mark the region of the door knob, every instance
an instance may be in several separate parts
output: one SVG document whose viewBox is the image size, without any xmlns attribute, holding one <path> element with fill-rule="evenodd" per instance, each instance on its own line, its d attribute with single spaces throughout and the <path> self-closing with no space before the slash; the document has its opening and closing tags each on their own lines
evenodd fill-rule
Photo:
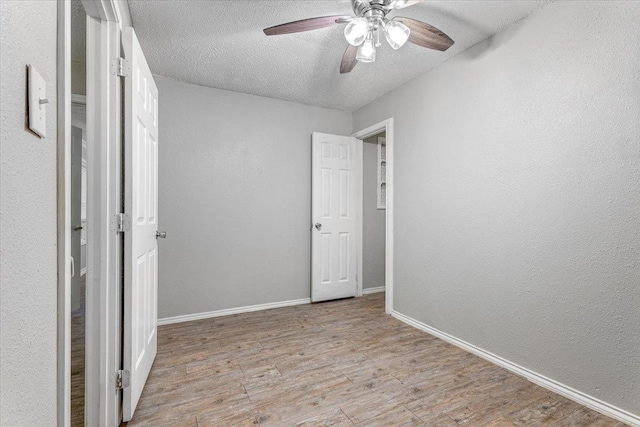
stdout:
<svg viewBox="0 0 640 427">
<path fill-rule="evenodd" d="M 315 227 L 319 232 L 321 230 L 322 226 L 322 224 L 318 223 L 317 224 L 316 222 Z"/>
<path fill-rule="evenodd" d="M 156 238 L 166 238 L 167 233 L 163 231 L 164 232 L 156 231 Z"/>
<path fill-rule="evenodd" d="M 80 225 L 76 226 L 72 229 L 75 231 L 78 231 L 83 229 L 84 228 Z"/>
</svg>

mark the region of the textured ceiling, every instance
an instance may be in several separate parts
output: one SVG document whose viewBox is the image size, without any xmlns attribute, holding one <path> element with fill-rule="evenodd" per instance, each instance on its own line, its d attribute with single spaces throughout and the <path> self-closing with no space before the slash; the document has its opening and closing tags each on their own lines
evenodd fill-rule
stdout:
<svg viewBox="0 0 640 427">
<path fill-rule="evenodd" d="M 339 64 L 347 44 L 342 33 L 344 25 L 296 34 L 266 37 L 262 32 L 263 28 L 299 19 L 332 14 L 351 14 L 351 3 L 343 1 L 259 1 L 129 0 L 134 27 L 153 73 L 189 83 L 349 111 L 353 111 L 401 85 L 544 6 L 549 1 L 427 1 L 391 14 L 422 20 L 442 30 L 455 40 L 455 45 L 446 52 L 437 52 L 408 43 L 396 52 L 385 43 L 378 52 L 376 62 L 369 64 L 359 63 L 350 74 L 339 75 Z"/>
</svg>

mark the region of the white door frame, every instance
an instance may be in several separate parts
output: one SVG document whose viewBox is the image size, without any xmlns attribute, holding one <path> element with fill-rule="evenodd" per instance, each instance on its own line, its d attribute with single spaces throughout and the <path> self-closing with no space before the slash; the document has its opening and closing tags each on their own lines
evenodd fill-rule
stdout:
<svg viewBox="0 0 640 427">
<path fill-rule="evenodd" d="M 352 136 L 360 140 L 363 140 L 371 136 L 384 132 L 386 133 L 386 197 L 385 220 L 385 311 L 390 314 L 393 310 L 393 276 L 394 254 L 393 250 L 394 244 L 393 240 L 394 194 L 394 119 L 390 118 L 356 132 Z M 363 273 L 362 269 L 363 263 L 363 246 L 362 237 L 363 233 L 361 231 L 358 259 L 358 278 L 359 276 L 357 297 L 363 294 L 362 281 Z"/>
<path fill-rule="evenodd" d="M 112 226 L 114 217 L 121 209 L 121 79 L 110 71 L 112 59 L 121 55 L 120 41 L 122 22 L 131 23 L 125 1 L 122 5 L 119 0 L 82 0 L 87 16 L 87 136 L 90 145 L 88 151 L 87 250 L 86 385 L 86 425 L 118 426 L 120 422 L 121 392 L 115 393 L 116 371 L 121 367 L 121 241 L 122 237 Z M 57 206 L 58 238 L 58 348 L 57 425 L 63 427 L 70 424 L 70 209 L 70 170 L 71 66 L 70 62 L 71 38 L 70 2 L 58 1 L 57 108 L 57 141 L 58 151 L 57 172 L 58 202 Z"/>
<path fill-rule="evenodd" d="M 57 87 L 56 94 L 57 162 L 56 166 L 57 174 L 57 279 L 58 298 L 57 303 L 58 308 L 57 323 L 58 327 L 57 364 L 57 426 L 66 426 L 70 425 L 70 361 L 71 279 L 70 252 L 71 244 L 70 231 L 71 155 L 71 61 L 70 2 L 57 2 L 57 66 L 56 73 Z"/>
</svg>

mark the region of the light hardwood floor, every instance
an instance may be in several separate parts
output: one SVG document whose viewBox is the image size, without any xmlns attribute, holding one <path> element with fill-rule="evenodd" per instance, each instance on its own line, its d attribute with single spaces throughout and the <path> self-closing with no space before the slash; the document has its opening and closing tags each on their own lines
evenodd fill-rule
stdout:
<svg viewBox="0 0 640 427">
<path fill-rule="evenodd" d="M 624 425 L 533 384 L 528 381 L 445 342 L 402 323 L 384 313 L 384 293 L 378 293 L 359 298 L 250 313 L 159 327 L 159 352 L 136 412 L 129 426 L 314 426 L 523 426 L 620 426 Z"/>
<path fill-rule="evenodd" d="M 71 412 L 71 417 L 70 419 L 71 427 L 80 427 L 84 425 L 85 366 L 85 324 L 86 320 L 85 311 L 85 276 L 82 280 L 81 285 L 81 304 L 79 309 L 71 313 Z"/>
</svg>

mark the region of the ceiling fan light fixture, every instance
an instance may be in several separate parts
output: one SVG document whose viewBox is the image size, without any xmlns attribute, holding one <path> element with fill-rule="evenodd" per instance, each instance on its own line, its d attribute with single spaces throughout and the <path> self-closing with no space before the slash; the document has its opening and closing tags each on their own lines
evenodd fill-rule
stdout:
<svg viewBox="0 0 640 427">
<path fill-rule="evenodd" d="M 373 37 L 368 36 L 362 44 L 358 49 L 356 59 L 361 62 L 369 63 L 375 61 L 376 53 L 376 49 L 374 43 Z"/>
<path fill-rule="evenodd" d="M 410 30 L 407 26 L 402 23 L 398 21 L 391 20 L 385 23 L 384 30 L 385 36 L 389 44 L 392 48 L 396 50 L 403 46 L 407 41 L 410 35 Z"/>
<path fill-rule="evenodd" d="M 354 19 L 349 22 L 345 28 L 344 33 L 345 37 L 349 44 L 354 46 L 358 46 L 362 44 L 367 36 L 369 29 L 369 24 L 367 19 L 363 17 L 359 17 Z"/>
<path fill-rule="evenodd" d="M 340 64 L 340 74 L 350 73 L 358 62 L 374 62 L 376 58 L 376 51 L 381 45 L 380 41 L 381 37 L 380 32 L 384 32 L 385 38 L 393 49 L 399 49 L 408 41 L 419 46 L 440 51 L 447 51 L 455 42 L 442 31 L 424 22 L 415 19 L 404 17 L 397 17 L 390 20 L 386 18 L 388 13 L 395 9 L 400 9 L 425 0 L 351 0 L 354 15 L 331 15 L 297 20 L 263 29 L 264 35 L 271 36 L 298 33 L 339 25 L 347 24 L 344 29 L 344 35 L 349 44 L 342 57 Z"/>
</svg>

